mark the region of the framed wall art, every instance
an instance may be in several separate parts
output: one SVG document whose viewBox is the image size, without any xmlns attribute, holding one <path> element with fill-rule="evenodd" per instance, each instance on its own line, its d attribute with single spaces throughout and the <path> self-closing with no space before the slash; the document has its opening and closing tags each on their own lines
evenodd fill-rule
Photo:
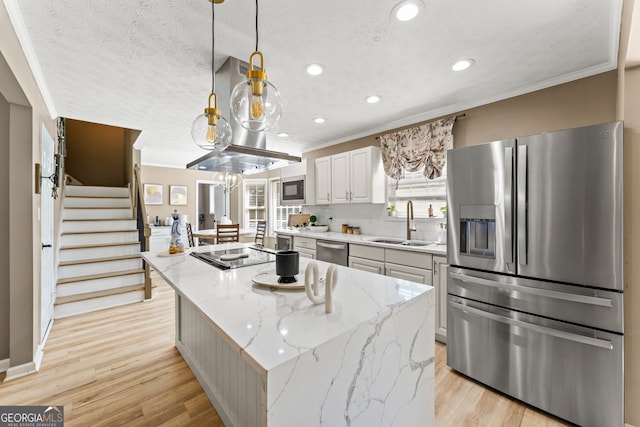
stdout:
<svg viewBox="0 0 640 427">
<path fill-rule="evenodd" d="M 187 205 L 187 186 L 175 185 L 170 185 L 170 205 L 182 206 Z"/>
<path fill-rule="evenodd" d="M 143 184 L 144 196 L 144 200 L 145 204 L 150 205 L 163 205 L 163 184 Z"/>
</svg>

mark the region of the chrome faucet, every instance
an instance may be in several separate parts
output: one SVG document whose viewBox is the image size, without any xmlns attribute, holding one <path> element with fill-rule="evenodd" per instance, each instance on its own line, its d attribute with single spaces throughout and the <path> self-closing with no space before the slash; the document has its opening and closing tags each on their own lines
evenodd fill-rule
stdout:
<svg viewBox="0 0 640 427">
<path fill-rule="evenodd" d="M 411 222 L 414 218 L 413 205 L 411 200 L 410 199 L 407 203 L 407 240 L 411 240 L 411 232 L 413 231 L 417 231 L 415 224 L 412 227 Z"/>
</svg>

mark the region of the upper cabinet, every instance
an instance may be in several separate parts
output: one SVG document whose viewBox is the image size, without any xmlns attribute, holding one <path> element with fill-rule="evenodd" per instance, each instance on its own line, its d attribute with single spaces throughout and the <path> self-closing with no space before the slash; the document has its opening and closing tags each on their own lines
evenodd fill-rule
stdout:
<svg viewBox="0 0 640 427">
<path fill-rule="evenodd" d="M 359 149 L 334 155 L 316 160 L 316 173 L 318 177 L 322 174 L 318 165 L 326 170 L 329 178 L 319 185 L 321 179 L 317 179 L 316 195 L 320 194 L 320 185 L 328 189 L 329 197 L 322 203 L 385 203 L 385 183 L 380 148 L 378 147 L 370 146 Z M 330 165 L 326 165 L 327 160 L 330 160 Z M 327 193 L 326 189 L 323 194 Z"/>
<path fill-rule="evenodd" d="M 315 159 L 316 191 L 316 204 L 331 204 L 331 183 L 332 179 L 331 172 L 331 155 L 326 157 Z"/>
<path fill-rule="evenodd" d="M 349 203 L 350 199 L 349 195 L 350 187 L 350 182 L 351 168 L 350 164 L 351 152 L 346 152 L 333 155 L 331 158 L 332 178 L 331 193 L 332 203 Z"/>
</svg>

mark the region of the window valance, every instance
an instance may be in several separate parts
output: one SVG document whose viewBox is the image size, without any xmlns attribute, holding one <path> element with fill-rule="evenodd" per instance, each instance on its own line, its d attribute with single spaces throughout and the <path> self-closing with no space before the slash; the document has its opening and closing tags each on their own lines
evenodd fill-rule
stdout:
<svg viewBox="0 0 640 427">
<path fill-rule="evenodd" d="M 442 119 L 415 127 L 380 136 L 383 162 L 385 173 L 390 177 L 397 180 L 401 178 L 403 170 L 412 172 L 422 170 L 424 175 L 428 180 L 440 177 L 446 162 L 446 150 L 454 147 L 452 131 L 456 116 L 447 118 Z"/>
</svg>

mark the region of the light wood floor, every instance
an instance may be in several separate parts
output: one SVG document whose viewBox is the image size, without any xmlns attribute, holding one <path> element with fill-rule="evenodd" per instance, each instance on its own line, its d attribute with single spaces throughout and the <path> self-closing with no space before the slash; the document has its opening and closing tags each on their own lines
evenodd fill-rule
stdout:
<svg viewBox="0 0 640 427">
<path fill-rule="evenodd" d="M 174 346 L 174 305 L 173 290 L 156 275 L 152 273 L 156 296 L 152 301 L 105 310 L 55 321 L 47 343 L 40 372 L 0 385 L 0 405 L 65 405 L 65 426 L 202 426 L 223 427 L 222 423 L 190 370 Z M 461 427 L 470 426 L 562 426 L 566 424 L 492 391 L 455 373 L 446 366 L 446 345 L 436 344 L 436 425 Z M 0 381 L 4 380 L 4 374 L 0 374 Z"/>
</svg>

